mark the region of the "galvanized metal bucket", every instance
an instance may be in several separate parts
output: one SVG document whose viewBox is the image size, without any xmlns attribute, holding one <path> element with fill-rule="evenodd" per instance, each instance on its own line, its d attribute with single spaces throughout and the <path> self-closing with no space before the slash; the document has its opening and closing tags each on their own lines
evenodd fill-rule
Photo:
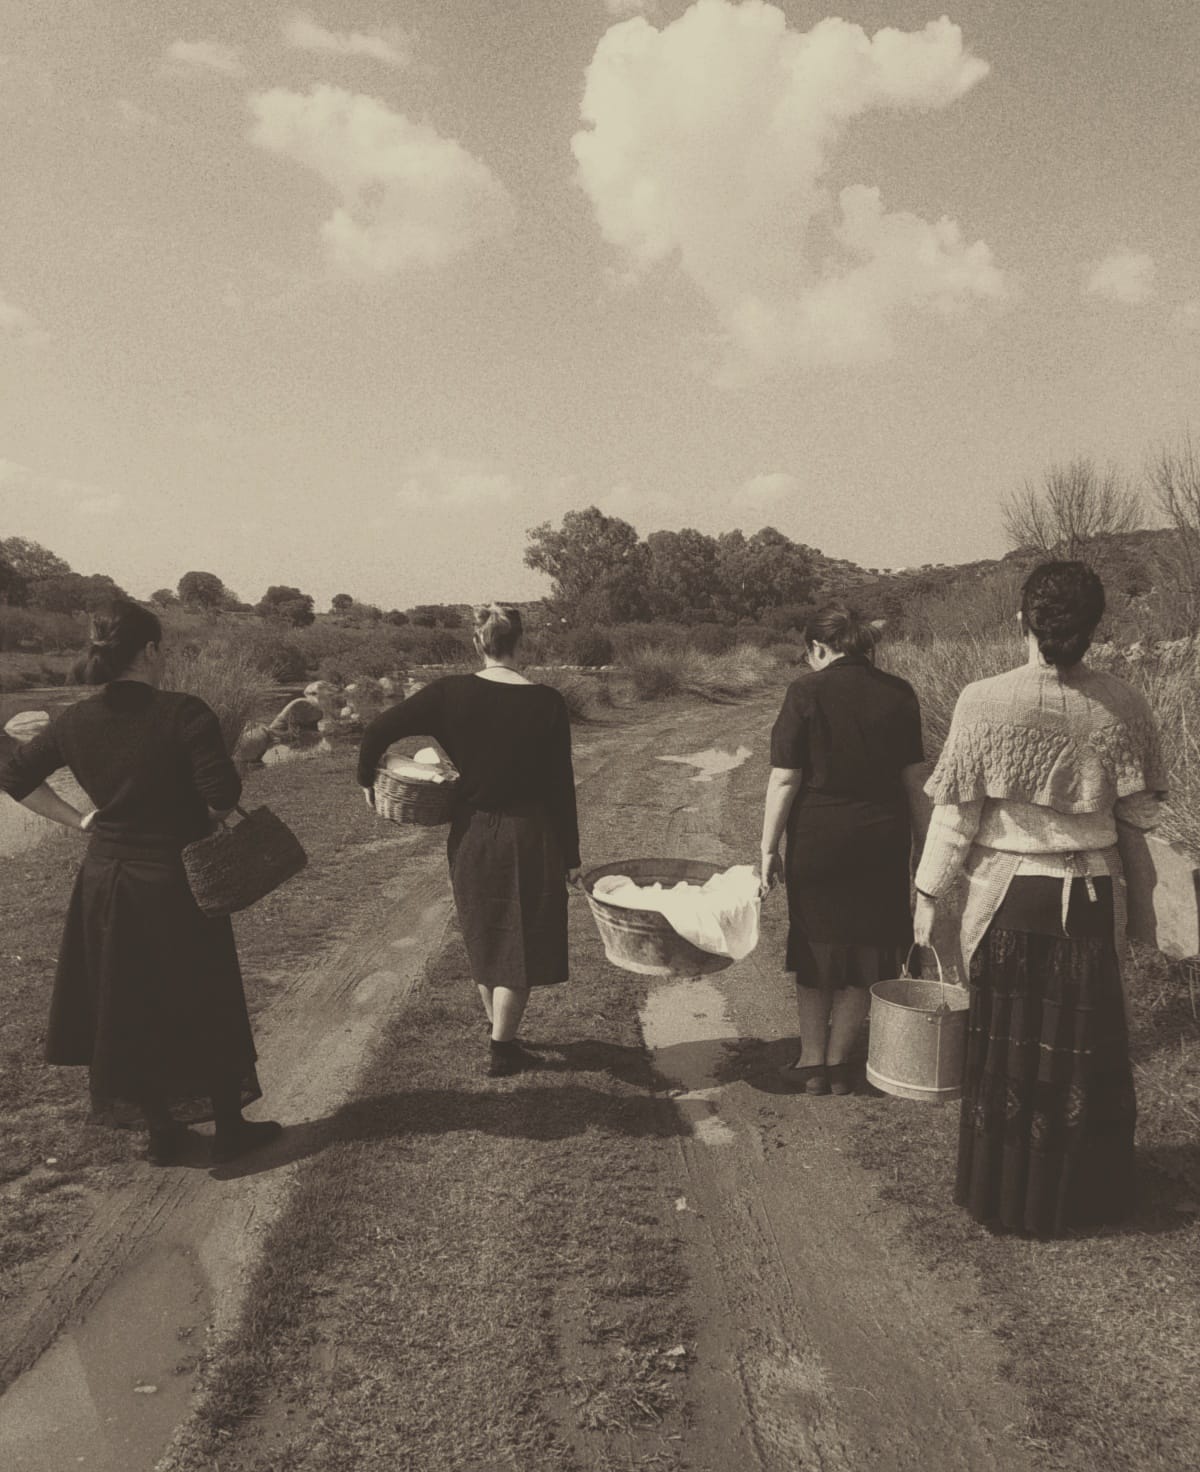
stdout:
<svg viewBox="0 0 1200 1472">
<path fill-rule="evenodd" d="M 690 977 L 720 971 L 732 965 L 731 957 L 705 952 L 678 934 L 660 912 L 634 910 L 605 902 L 593 894 L 595 882 L 609 875 L 625 875 L 641 885 L 660 883 L 667 887 L 683 881 L 701 885 L 722 869 L 719 864 L 688 860 L 660 858 L 626 860 L 595 867 L 582 876 L 582 884 L 609 961 L 614 965 L 640 975 Z"/>
<path fill-rule="evenodd" d="M 950 1101 L 961 1096 L 966 1047 L 968 998 L 963 989 L 946 984 L 939 956 L 933 951 L 939 978 L 935 981 L 911 977 L 909 968 L 915 946 L 911 949 L 900 978 L 879 982 L 871 987 L 871 1000 L 867 1078 L 876 1088 L 898 1097 L 930 1102 Z"/>
</svg>

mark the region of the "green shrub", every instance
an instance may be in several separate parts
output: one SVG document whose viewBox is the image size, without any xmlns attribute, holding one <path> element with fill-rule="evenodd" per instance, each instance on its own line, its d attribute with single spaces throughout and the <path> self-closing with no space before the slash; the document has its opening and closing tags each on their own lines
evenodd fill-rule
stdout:
<svg viewBox="0 0 1200 1472">
<path fill-rule="evenodd" d="M 688 632 L 688 645 L 700 652 L 707 654 L 725 654 L 732 650 L 738 642 L 738 631 L 731 626 L 709 622 L 696 624 Z"/>
<path fill-rule="evenodd" d="M 563 696 L 572 722 L 587 721 L 592 714 L 595 704 L 595 685 L 599 683 L 588 677 L 557 671 L 537 671 L 538 682 L 552 686 Z"/>
<path fill-rule="evenodd" d="M 638 655 L 649 649 L 680 649 L 688 644 L 691 630 L 685 626 L 669 623 L 627 623 L 613 626 L 610 631 L 617 663 L 624 664 L 630 655 Z"/>
<path fill-rule="evenodd" d="M 733 700 L 754 693 L 776 677 L 775 661 L 767 652 L 751 645 L 739 645 L 725 654 L 713 655 L 690 649 L 644 649 L 632 652 L 621 664 L 631 679 L 636 697 L 641 700 L 653 700 L 687 692 L 711 700 Z"/>
</svg>

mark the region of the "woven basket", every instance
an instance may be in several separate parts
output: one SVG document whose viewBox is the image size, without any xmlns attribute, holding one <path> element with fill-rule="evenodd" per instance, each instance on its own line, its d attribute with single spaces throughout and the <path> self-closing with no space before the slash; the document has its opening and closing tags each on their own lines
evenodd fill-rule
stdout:
<svg viewBox="0 0 1200 1472">
<path fill-rule="evenodd" d="M 264 806 L 248 813 L 239 806 L 236 810 L 243 820 L 234 826 L 220 825 L 215 833 L 184 848 L 182 858 L 192 893 L 201 911 L 209 917 L 225 916 L 247 908 L 300 872 L 307 865 L 307 856 L 297 837 L 283 821 Z"/>
<path fill-rule="evenodd" d="M 439 826 L 450 822 L 453 816 L 459 785 L 458 781 L 435 782 L 427 780 L 407 779 L 381 767 L 377 772 L 374 785 L 375 807 L 380 816 L 402 825 Z"/>
</svg>

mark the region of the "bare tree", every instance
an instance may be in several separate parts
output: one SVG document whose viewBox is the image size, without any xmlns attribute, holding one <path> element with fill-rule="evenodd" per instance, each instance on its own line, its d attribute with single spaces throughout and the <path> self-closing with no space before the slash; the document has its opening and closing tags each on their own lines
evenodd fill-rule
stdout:
<svg viewBox="0 0 1200 1472">
<path fill-rule="evenodd" d="M 1069 462 L 1052 464 L 1043 474 L 1040 485 L 1028 480 L 1004 502 L 1002 512 L 1004 528 L 1013 548 L 1034 548 L 1043 555 L 1078 558 L 1089 544 L 1100 538 L 1139 530 L 1143 524 L 1143 505 L 1138 491 L 1113 464 L 1099 471 L 1090 457 L 1077 457 Z"/>
<path fill-rule="evenodd" d="M 1181 620 L 1184 631 L 1193 636 L 1200 633 L 1200 457 L 1188 433 L 1177 446 L 1164 446 L 1148 466 L 1146 476 L 1151 494 L 1175 535 L 1164 541 L 1159 563 L 1171 589 L 1171 606 L 1177 620 Z"/>
</svg>

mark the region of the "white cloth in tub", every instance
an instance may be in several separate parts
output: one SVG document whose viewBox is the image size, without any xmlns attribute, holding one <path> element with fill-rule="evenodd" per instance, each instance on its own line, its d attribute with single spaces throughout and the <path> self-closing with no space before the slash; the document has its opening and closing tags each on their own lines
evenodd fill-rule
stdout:
<svg viewBox="0 0 1200 1472">
<path fill-rule="evenodd" d="M 661 883 L 641 885 L 626 875 L 601 876 L 593 885 L 592 894 L 605 903 L 627 908 L 661 913 L 675 932 L 703 951 L 740 960 L 752 952 L 758 943 L 760 908 L 760 880 L 750 865 L 738 865 L 715 875 L 702 885 L 682 881 L 666 889 Z"/>
</svg>

